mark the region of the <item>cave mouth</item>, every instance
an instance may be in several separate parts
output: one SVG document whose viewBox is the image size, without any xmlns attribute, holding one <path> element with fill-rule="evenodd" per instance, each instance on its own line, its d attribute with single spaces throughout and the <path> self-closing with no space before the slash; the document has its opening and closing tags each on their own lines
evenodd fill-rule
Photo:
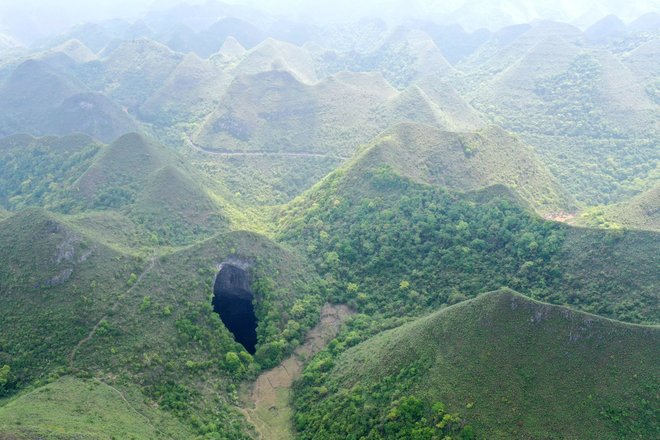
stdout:
<svg viewBox="0 0 660 440">
<path fill-rule="evenodd" d="M 254 354 L 257 341 L 256 330 L 257 322 L 252 301 L 254 296 L 249 285 L 249 279 L 247 271 L 239 267 L 225 263 L 221 267 L 214 285 L 213 308 L 229 331 L 233 334 L 236 341 L 242 345 L 250 354 Z"/>
</svg>

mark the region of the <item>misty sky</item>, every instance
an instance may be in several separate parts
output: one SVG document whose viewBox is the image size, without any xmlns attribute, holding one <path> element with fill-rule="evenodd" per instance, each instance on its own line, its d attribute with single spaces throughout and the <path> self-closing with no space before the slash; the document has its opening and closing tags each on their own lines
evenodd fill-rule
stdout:
<svg viewBox="0 0 660 440">
<path fill-rule="evenodd" d="M 660 12 L 660 0 L 315 0 L 225 0 L 225 3 L 238 3 L 252 6 L 268 12 L 299 19 L 319 21 L 329 20 L 336 21 L 356 19 L 366 16 L 378 16 L 388 20 L 405 17 L 426 18 L 446 17 L 453 12 L 449 17 L 467 28 L 489 27 L 493 28 L 513 22 L 524 22 L 539 18 L 546 18 L 571 22 L 581 26 L 586 26 L 610 13 L 620 16 L 625 21 L 629 21 L 646 12 Z M 0 0 L 0 31 L 23 39 L 38 38 L 63 31 L 75 24 L 87 21 L 99 21 L 112 18 L 137 19 L 150 10 L 161 9 L 183 2 L 179 0 Z M 202 3 L 207 0 L 187 0 L 186 3 Z"/>
</svg>

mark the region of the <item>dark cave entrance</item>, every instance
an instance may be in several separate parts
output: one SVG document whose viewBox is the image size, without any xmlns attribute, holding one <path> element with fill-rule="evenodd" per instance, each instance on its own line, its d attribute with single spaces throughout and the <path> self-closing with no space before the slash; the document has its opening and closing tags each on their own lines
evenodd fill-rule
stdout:
<svg viewBox="0 0 660 440">
<path fill-rule="evenodd" d="M 248 272 L 239 267 L 226 263 L 221 266 L 214 285 L 213 308 L 220 316 L 223 323 L 234 336 L 236 341 L 245 347 L 250 354 L 254 354 L 257 340 L 256 331 L 257 321 L 252 302 L 254 293 L 250 290 Z"/>
</svg>

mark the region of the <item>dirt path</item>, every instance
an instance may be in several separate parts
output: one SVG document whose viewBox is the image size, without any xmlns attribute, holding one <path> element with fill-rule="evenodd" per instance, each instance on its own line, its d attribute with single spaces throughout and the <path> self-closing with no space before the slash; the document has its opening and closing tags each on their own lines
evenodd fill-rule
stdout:
<svg viewBox="0 0 660 440">
<path fill-rule="evenodd" d="M 79 341 L 70 353 L 68 357 L 68 365 L 70 370 L 73 368 L 75 357 L 80 348 L 90 340 L 94 335 L 103 321 L 109 317 L 109 312 L 100 319 L 90 331 L 86 337 Z M 115 312 L 117 309 L 122 299 L 128 294 L 138 285 L 146 274 L 155 266 L 156 258 L 152 258 L 149 265 L 140 275 L 129 289 L 119 296 L 111 308 L 111 312 Z"/>
<path fill-rule="evenodd" d="M 280 152 L 258 151 L 220 151 L 210 150 L 199 146 L 192 142 L 190 138 L 186 137 L 187 143 L 190 147 L 202 153 L 216 156 L 229 157 L 239 157 L 262 156 L 289 157 L 327 158 L 344 161 L 348 159 L 348 157 L 323 153 L 305 152 L 306 151 L 296 152 Z"/>
<path fill-rule="evenodd" d="M 297 348 L 293 354 L 278 366 L 261 374 L 250 389 L 245 403 L 247 407 L 241 410 L 248 420 L 254 425 L 260 439 L 265 440 L 286 440 L 294 438 L 291 424 L 292 410 L 289 404 L 291 387 L 295 379 L 299 377 L 302 372 L 304 363 L 324 348 L 337 334 L 342 324 L 352 313 L 346 305 L 326 305 L 322 308 L 320 322 L 308 334 L 303 345 Z"/>
</svg>

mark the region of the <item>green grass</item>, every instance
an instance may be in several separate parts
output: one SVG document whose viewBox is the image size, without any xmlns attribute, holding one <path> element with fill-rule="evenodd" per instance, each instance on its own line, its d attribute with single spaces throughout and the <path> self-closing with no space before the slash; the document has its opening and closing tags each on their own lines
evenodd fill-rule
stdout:
<svg viewBox="0 0 660 440">
<path fill-rule="evenodd" d="M 81 377 L 109 378 L 146 396 L 137 400 L 159 406 L 198 435 L 223 435 L 232 438 L 245 438 L 249 429 L 234 406 L 237 402 L 236 390 L 241 381 L 254 376 L 261 366 L 271 367 L 289 354 L 303 339 L 305 332 L 316 323 L 321 302 L 318 278 L 300 257 L 255 233 L 226 232 L 194 245 L 172 251 L 162 247 L 162 255 L 152 259 L 130 256 L 119 252 L 122 246 L 106 247 L 65 216 L 56 216 L 37 209 L 15 214 L 1 223 L 0 238 L 6 251 L 1 258 L 0 283 L 3 293 L 0 297 L 0 320 L 9 324 L 0 337 L 0 366 L 9 365 L 8 381 L 0 387 L 1 395 L 12 395 L 31 386 L 46 383 L 69 371 Z M 257 305 L 259 345 L 254 361 L 234 340 L 210 305 L 218 263 L 234 258 L 249 263 L 252 285 L 260 300 Z M 227 365 L 225 359 L 228 352 L 242 352 L 239 372 Z M 112 241 L 111 235 L 104 235 L 103 240 Z M 74 220 L 84 222 L 84 216 Z"/>
<path fill-rule="evenodd" d="M 452 190 L 464 192 L 477 190 L 496 185 L 507 186 L 537 212 L 544 214 L 563 210 L 568 211 L 575 209 L 575 202 L 540 161 L 534 155 L 530 147 L 497 127 L 491 126 L 476 132 L 462 133 L 452 133 L 421 124 L 402 124 L 391 129 L 363 150 L 349 167 L 358 172 L 381 165 L 390 165 L 400 175 L 421 183 L 436 185 Z"/>
<path fill-rule="evenodd" d="M 94 440 L 130 439 L 141 440 L 183 438 L 193 438 L 194 434 L 186 427 L 175 420 L 172 415 L 144 403 L 144 396 L 119 388 L 113 387 L 97 380 L 86 380 L 67 376 L 12 399 L 0 406 L 0 429 L 1 435 L 19 439 L 37 439 L 60 440 L 69 439 Z"/>
<path fill-rule="evenodd" d="M 650 230 L 660 232 L 660 184 L 647 191 L 641 193 L 636 196 L 622 202 L 612 205 L 599 206 L 587 209 L 577 218 L 575 223 L 578 224 L 610 229 L 616 229 L 621 228 Z"/>
<path fill-rule="evenodd" d="M 316 438 L 315 433 L 324 432 L 323 438 L 357 438 L 370 432 L 379 432 L 391 402 L 411 395 L 428 402 L 443 401 L 450 412 L 458 412 L 474 429 L 478 438 L 644 439 L 660 434 L 660 423 L 657 412 L 660 369 L 658 365 L 660 331 L 658 327 L 635 326 L 535 301 L 508 290 L 482 295 L 385 332 L 343 352 L 338 347 L 350 340 L 351 335 L 320 357 L 309 366 L 297 389 L 295 399 L 301 438 Z M 399 376 L 399 382 L 387 380 Z"/>
<path fill-rule="evenodd" d="M 657 323 L 657 254 L 658 235 L 652 232 L 613 232 L 575 228 L 541 219 L 528 208 L 521 196 L 501 185 L 483 191 L 464 193 L 413 181 L 430 178 L 434 160 L 416 162 L 386 145 L 366 150 L 359 158 L 333 173 L 278 214 L 279 237 L 307 254 L 325 280 L 334 301 L 347 302 L 367 313 L 385 315 L 415 314 L 501 287 L 510 287 L 532 297 L 631 322 Z"/>
<path fill-rule="evenodd" d="M 12 392 L 36 381 L 46 380 L 51 374 L 66 369 L 68 355 L 75 344 L 87 334 L 123 290 L 130 273 L 137 270 L 140 264 L 136 259 L 120 254 L 77 232 L 57 216 L 33 209 L 16 214 L 3 221 L 0 230 L 0 238 L 4 251 L 0 259 L 0 303 L 0 318 L 4 324 L 0 342 L 0 363 L 10 365 L 12 371 L 6 391 Z"/>
</svg>

